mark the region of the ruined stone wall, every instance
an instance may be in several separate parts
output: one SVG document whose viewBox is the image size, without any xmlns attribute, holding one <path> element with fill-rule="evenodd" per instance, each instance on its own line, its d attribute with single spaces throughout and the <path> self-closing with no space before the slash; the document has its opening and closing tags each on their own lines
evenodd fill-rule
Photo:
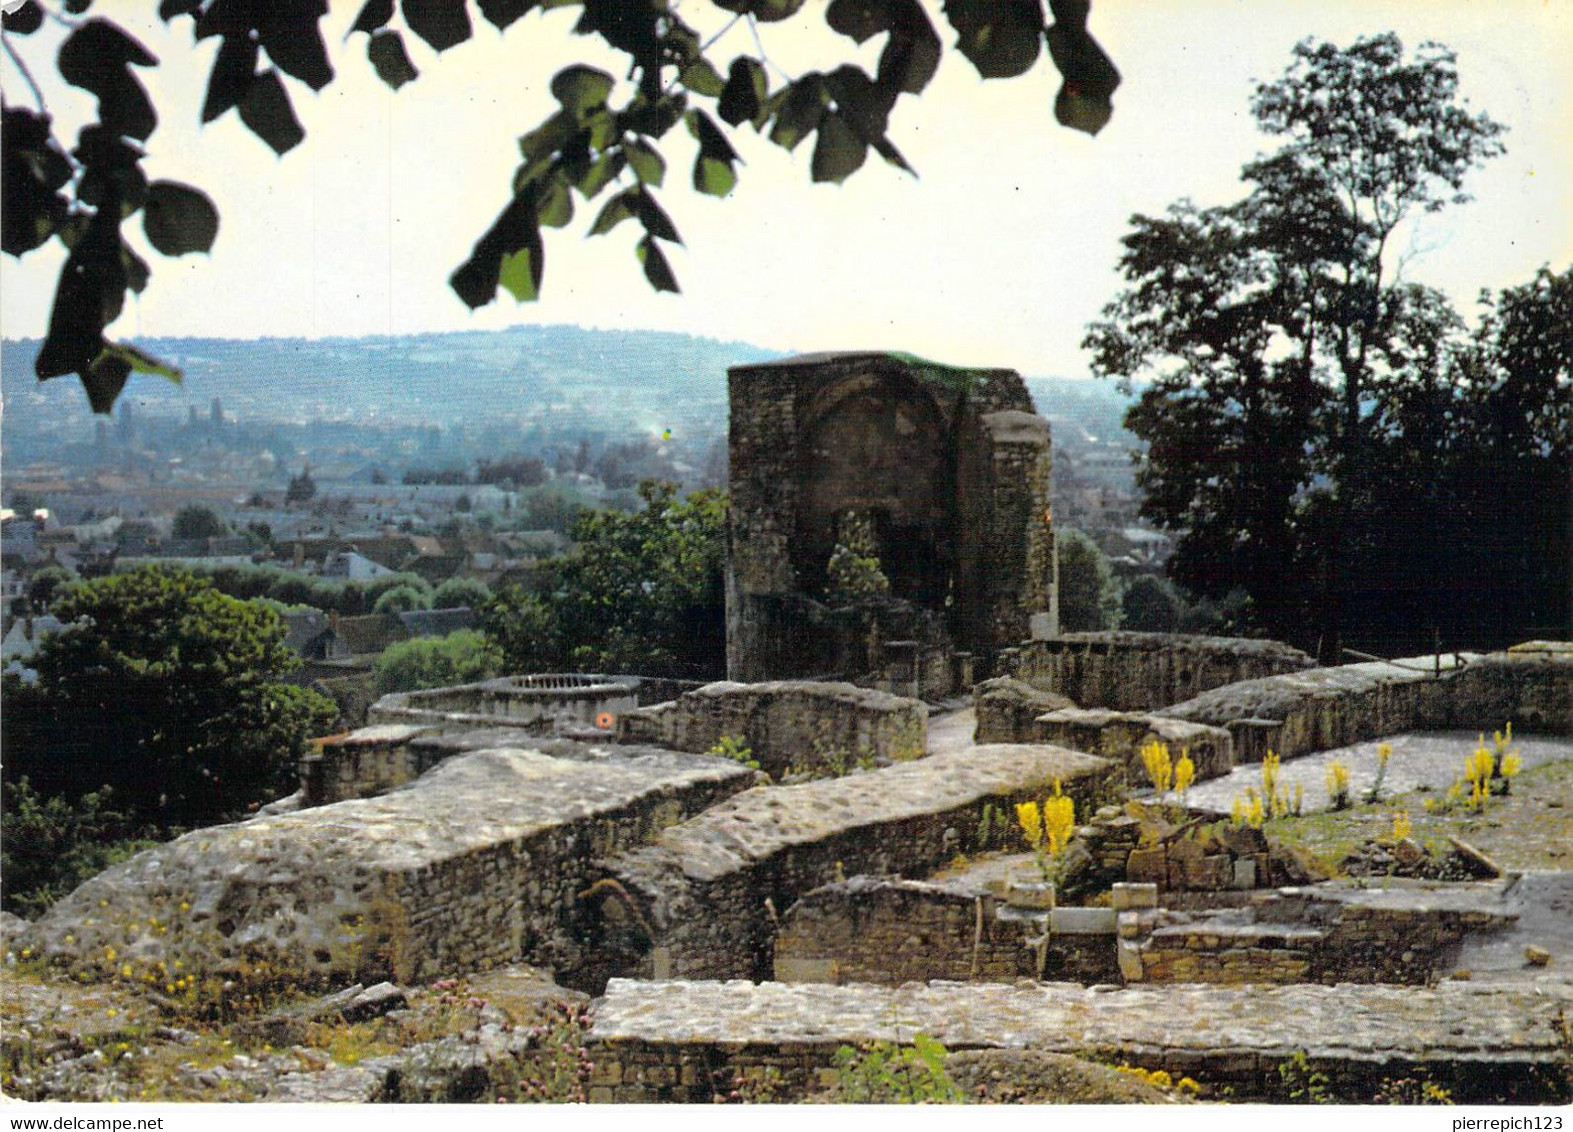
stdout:
<svg viewBox="0 0 1573 1132">
<path fill-rule="evenodd" d="M 412 740 L 433 730 L 425 727 L 393 724 L 363 728 L 346 735 L 325 740 L 303 755 L 298 766 L 303 806 L 314 807 L 348 799 L 371 797 L 411 782 L 432 767 L 443 756 L 437 749 L 412 745 Z"/>
<path fill-rule="evenodd" d="M 1065 696 L 1043 691 L 1012 677 L 1001 677 L 978 683 L 974 689 L 976 724 L 975 739 L 981 743 L 1015 743 L 1048 741 L 1039 737 L 1036 721 L 1041 715 L 1063 708 L 1072 708 L 1077 706 Z"/>
<path fill-rule="evenodd" d="M 821 599 L 838 517 L 851 510 L 871 517 L 892 596 L 946 615 L 953 650 L 927 649 L 922 667 L 950 668 L 934 657 L 949 651 L 971 652 L 988 664 L 996 652 L 1026 635 L 1032 615 L 1053 609 L 1052 533 L 1046 525 L 1050 439 L 1018 374 L 1003 370 L 960 370 L 891 354 L 855 353 L 804 357 L 729 370 L 731 499 L 728 574 L 728 674 L 733 680 L 752 681 L 824 674 L 827 655 L 839 649 L 823 625 L 803 616 L 802 601 Z M 861 682 L 867 672 L 842 670 L 841 676 Z"/>
<path fill-rule="evenodd" d="M 590 725 L 603 713 L 615 714 L 634 709 L 641 701 L 639 691 L 642 677 L 568 673 L 503 677 L 473 684 L 385 695 L 372 706 L 367 717 L 371 724 L 402 724 L 450 729 L 486 726 L 519 726 L 564 719 Z"/>
<path fill-rule="evenodd" d="M 1240 739 L 1248 732 L 1252 748 L 1270 748 L 1285 758 L 1412 730 L 1444 729 L 1495 730 L 1510 720 L 1520 732 L 1573 733 L 1573 656 L 1513 653 L 1471 658 L 1462 668 L 1444 669 L 1439 678 L 1415 661 L 1412 669 L 1379 662 L 1324 668 L 1249 681 L 1218 689 L 1163 710 L 1166 716 L 1228 728 Z"/>
<path fill-rule="evenodd" d="M 191 971 L 233 972 L 248 961 L 304 982 L 392 979 L 403 983 L 524 960 L 551 967 L 573 943 L 570 926 L 579 909 L 578 895 L 591 880 L 591 861 L 646 842 L 663 829 L 710 808 L 753 781 L 752 772 L 724 761 L 666 751 L 590 747 L 560 741 L 543 750 L 492 749 L 449 758 L 416 782 L 388 794 L 198 831 L 142 853 L 94 878 L 60 902 L 32 929 L 34 944 L 50 960 L 70 963 L 112 952 L 144 962 L 180 960 Z"/>
<path fill-rule="evenodd" d="M 1315 662 L 1303 652 L 1275 642 L 1261 640 L 1118 631 L 1071 633 L 1023 642 L 1007 662 L 1010 674 L 1036 687 L 1063 695 L 1082 707 L 1133 711 L 1159 709 L 1224 685 L 1312 667 Z"/>
<path fill-rule="evenodd" d="M 743 742 L 763 770 L 777 778 L 793 769 L 847 769 L 879 760 L 900 761 L 922 756 L 927 734 L 927 706 L 920 701 L 842 683 L 779 681 L 756 684 L 714 683 L 684 694 L 674 701 L 623 714 L 617 721 L 618 740 L 653 743 L 674 749 L 702 753 L 715 747 L 724 736 Z"/>
<path fill-rule="evenodd" d="M 1128 782 L 1138 790 L 1148 783 L 1139 750 L 1150 740 L 1166 744 L 1174 763 L 1187 754 L 1195 767 L 1195 781 L 1203 781 L 1230 773 L 1235 764 L 1232 736 L 1228 730 L 1147 713 L 1110 711 L 1105 709 L 1058 709 L 1036 718 L 1031 724 L 1032 741 L 1051 743 L 1108 757 L 1126 768 Z"/>
<path fill-rule="evenodd" d="M 608 863 L 606 874 L 637 911 L 626 911 L 622 897 L 601 902 L 609 914 L 588 936 L 587 959 L 601 964 L 618 954 L 636 957 L 626 968 L 573 976 L 575 985 L 592 985 L 597 975 L 636 974 L 644 977 L 769 978 L 775 923 L 804 893 L 855 874 L 925 876 L 960 852 L 974 851 L 985 805 L 997 809 L 1042 797 L 1057 779 L 1086 813 L 1104 788 L 1111 767 L 1103 759 L 1050 747 L 984 746 L 935 755 L 870 773 L 791 786 L 755 788 L 661 835 L 655 843 Z"/>
<path fill-rule="evenodd" d="M 1284 1100 L 1278 1065 L 1303 1052 L 1334 1088 L 1368 1096 L 1372 1081 L 1422 1072 L 1466 1103 L 1506 1095 L 1549 1102 L 1569 1095 L 1559 1067 L 1565 1048 L 1560 1019 L 1573 1005 L 1568 988 L 1551 983 L 1538 992 L 1448 982 L 1436 987 L 1327 986 L 1156 986 L 1109 991 L 1068 986 L 938 982 L 898 986 L 717 982 L 638 982 L 616 980 L 593 1011 L 590 1041 L 597 1068 L 590 1099 L 599 1101 L 704 1103 L 738 1074 L 762 1077 L 768 1068 L 782 1084 L 780 1100 L 796 1099 L 832 1081 L 836 1048 L 879 1040 L 909 1043 L 916 1032 L 929 1035 L 949 1048 L 1029 1048 L 1096 1055 L 1231 1088 L 1236 1100 Z"/>
</svg>

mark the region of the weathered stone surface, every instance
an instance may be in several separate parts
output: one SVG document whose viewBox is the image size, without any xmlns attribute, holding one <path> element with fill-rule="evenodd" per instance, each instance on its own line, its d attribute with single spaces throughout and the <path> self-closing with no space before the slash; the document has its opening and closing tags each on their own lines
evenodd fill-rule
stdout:
<svg viewBox="0 0 1573 1132">
<path fill-rule="evenodd" d="M 1246 681 L 1216 689 L 1165 709 L 1163 715 L 1226 728 L 1238 720 L 1266 718 L 1281 721 L 1274 750 L 1285 758 L 1415 729 L 1489 728 L 1511 719 L 1518 730 L 1573 734 L 1573 658 L 1557 653 L 1523 653 L 1464 658 L 1462 666 L 1445 666 L 1439 677 L 1430 669 L 1432 658 L 1422 657 L 1396 664 L 1376 662 L 1316 669 Z"/>
<path fill-rule="evenodd" d="M 1058 1052 L 1093 1051 L 1232 1087 L 1241 1099 L 1271 1097 L 1278 1063 L 1303 1050 L 1338 1084 L 1353 1082 L 1368 1093 L 1372 1075 L 1401 1075 L 1419 1062 L 1462 1101 L 1523 1086 L 1525 1097 L 1566 1095 L 1556 1069 L 1564 1050 L 1558 1019 L 1573 1006 L 1573 990 L 1552 985 L 1539 992 L 1448 983 L 1434 988 L 1367 986 L 1205 987 L 1171 986 L 1094 990 L 1060 984 L 1028 987 L 981 983 L 911 984 L 897 988 L 742 982 L 637 982 L 618 979 L 594 1010 L 591 1037 L 598 1062 L 670 1066 L 671 1084 L 607 1095 L 620 1100 L 705 1100 L 703 1088 L 681 1088 L 680 1065 L 708 1060 L 731 1069 L 774 1063 L 803 1082 L 831 1063 L 837 1046 L 877 1040 L 909 1041 L 914 1033 L 929 1034 L 950 1048 L 1027 1048 Z"/>
<path fill-rule="evenodd" d="M 622 715 L 617 724 L 619 740 L 648 742 L 682 751 L 705 752 L 726 736 L 741 741 L 764 771 L 778 777 L 793 768 L 817 771 L 851 768 L 859 762 L 896 761 L 920 757 L 925 750 L 927 707 L 921 701 L 844 683 L 788 680 L 751 684 L 715 682 L 686 693 L 675 700 Z"/>
<path fill-rule="evenodd" d="M 615 965 L 605 973 L 653 972 L 656 959 L 663 957 L 673 975 L 769 977 L 771 925 L 795 899 L 815 888 L 857 874 L 925 875 L 960 852 L 975 851 L 985 806 L 1008 813 L 1014 803 L 1043 797 L 1058 780 L 1084 813 L 1112 770 L 1107 760 L 1048 746 L 987 745 L 938 754 L 866 774 L 748 791 L 659 836 L 651 846 L 630 852 L 609 865 L 600 923 L 593 927 L 599 953 Z"/>
<path fill-rule="evenodd" d="M 1038 689 L 1023 681 L 1010 677 L 1001 677 L 979 683 L 974 690 L 977 723 L 976 741 L 982 743 L 1010 743 L 1052 741 L 1040 733 L 1035 721 L 1046 713 L 1076 706 L 1067 697 Z M 1052 740 L 1077 749 L 1088 749 L 1058 740 Z"/>
<path fill-rule="evenodd" d="M 143 853 L 87 882 L 28 930 L 25 937 L 54 961 L 92 966 L 107 957 L 140 963 L 181 957 L 189 968 L 230 970 L 246 956 L 309 980 L 391 977 L 400 982 L 527 959 L 547 965 L 575 945 L 565 928 L 593 858 L 642 841 L 753 782 L 752 772 L 724 760 L 664 751 L 547 742 L 539 750 L 482 750 L 448 760 L 411 785 L 382 796 L 201 830 Z"/>
<path fill-rule="evenodd" d="M 1070 633 L 1023 643 L 1013 658 L 1012 675 L 1042 689 L 1067 696 L 1078 705 L 1128 711 L 1156 710 L 1223 685 L 1313 667 L 1314 661 L 1303 652 L 1275 642 L 1250 639 L 1116 631 Z"/>
<path fill-rule="evenodd" d="M 1139 790 L 1147 781 L 1139 750 L 1149 742 L 1160 742 L 1168 746 L 1173 761 L 1177 763 L 1183 753 L 1189 756 L 1195 769 L 1194 781 L 1199 782 L 1226 774 L 1234 767 L 1233 739 L 1228 730 L 1143 712 L 1118 712 L 1107 709 L 1060 708 L 1035 718 L 1031 733 L 1034 741 L 1046 742 L 1098 754 L 1124 764 L 1132 787 Z"/>
<path fill-rule="evenodd" d="M 1033 614 L 1054 614 L 1055 554 L 1048 522 L 1050 447 L 1047 422 L 1036 416 L 1021 377 L 1010 370 L 961 370 L 882 352 L 811 355 L 730 369 L 730 531 L 727 588 L 729 677 L 754 681 L 836 671 L 861 683 L 885 665 L 827 618 L 804 615 L 822 593 L 839 524 L 850 511 L 875 516 L 876 551 L 891 585 L 891 597 L 942 615 L 954 646 L 990 662 L 996 652 L 1027 637 Z M 933 694 L 935 681 L 922 675 L 923 695 Z"/>
</svg>

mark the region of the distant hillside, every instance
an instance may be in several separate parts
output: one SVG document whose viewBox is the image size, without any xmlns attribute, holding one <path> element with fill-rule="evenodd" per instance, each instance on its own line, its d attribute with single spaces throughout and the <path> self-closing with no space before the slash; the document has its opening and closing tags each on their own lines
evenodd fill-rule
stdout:
<svg viewBox="0 0 1573 1132">
<path fill-rule="evenodd" d="M 647 330 L 601 330 L 567 326 L 521 326 L 506 330 L 327 339 L 267 338 L 254 340 L 181 338 L 139 340 L 140 346 L 181 366 L 187 376 L 182 386 L 142 375 L 134 378 L 122 400 L 141 416 L 184 416 L 191 408 L 205 414 L 216 398 L 228 416 L 249 422 L 343 422 L 372 427 L 524 422 L 553 431 L 564 426 L 615 433 L 671 426 L 689 434 L 725 432 L 726 369 L 732 365 L 770 360 L 780 353 L 748 344 Z M 39 383 L 32 377 L 38 339 L 0 343 L 7 438 L 27 449 L 46 435 L 83 441 L 92 435 L 91 414 L 74 377 Z M 1056 422 L 1056 440 L 1072 445 L 1124 439 L 1120 425 L 1126 401 L 1109 382 L 1046 377 L 1027 379 L 1039 409 Z"/>
</svg>

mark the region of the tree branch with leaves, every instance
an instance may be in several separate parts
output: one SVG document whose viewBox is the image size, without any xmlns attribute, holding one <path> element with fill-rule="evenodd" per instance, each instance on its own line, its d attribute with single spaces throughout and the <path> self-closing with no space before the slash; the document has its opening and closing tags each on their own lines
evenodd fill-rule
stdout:
<svg viewBox="0 0 1573 1132">
<path fill-rule="evenodd" d="M 738 182 L 738 136 L 745 126 L 790 151 L 812 138 L 811 178 L 839 184 L 864 166 L 870 150 L 901 171 L 912 169 L 889 135 L 899 99 L 925 91 L 945 52 L 935 21 L 921 0 L 832 0 L 822 8 L 796 0 L 711 0 L 681 8 L 677 0 L 366 0 L 345 42 L 364 40 L 368 66 L 394 91 L 420 79 L 405 40 L 412 35 L 440 54 L 472 38 L 476 16 L 504 32 L 533 12 L 577 8 L 576 35 L 594 37 L 628 60 L 623 79 L 583 63 L 564 67 L 549 79 L 557 110 L 519 140 L 521 159 L 499 214 L 449 280 L 454 293 L 472 309 L 491 303 L 502 289 L 522 302 L 538 298 L 545 280 L 545 229 L 564 227 L 580 203 L 601 202 L 590 234 L 605 235 L 631 219 L 640 231 L 633 249 L 645 277 L 658 292 L 680 290 L 664 248 L 682 238 L 659 198 L 666 176 L 665 140 L 680 123 L 699 144 L 690 179 L 697 192 L 725 198 Z M 108 412 L 133 371 L 179 379 L 177 370 L 105 334 L 123 310 L 126 291 L 143 292 L 152 271 L 122 236 L 122 226 L 140 211 L 149 244 L 166 257 L 210 251 L 218 231 L 218 212 L 203 191 L 174 181 L 149 181 L 139 167 L 159 114 L 139 75 L 158 60 L 113 20 L 87 14 L 94 0 L 30 0 L 4 17 L 3 46 L 30 90 L 36 110 L 4 104 L 4 251 L 19 258 L 58 238 L 68 250 L 37 369 L 40 380 L 77 373 L 96 412 Z M 294 83 L 320 92 L 336 79 L 335 66 L 320 26 L 327 0 L 161 0 L 156 11 L 166 23 L 189 18 L 194 45 L 219 40 L 199 117 L 206 124 L 234 110 L 247 128 L 281 156 L 306 137 L 289 94 Z M 960 51 L 986 80 L 1026 75 L 1046 53 L 1064 78 L 1053 109 L 1061 125 L 1096 134 L 1109 119 L 1120 74 L 1087 30 L 1090 0 L 1027 0 L 944 0 L 940 6 Z M 763 45 L 763 27 L 823 12 L 829 30 L 856 45 L 885 39 L 873 74 L 852 62 L 773 80 Z M 68 29 L 56 57 L 64 81 L 98 97 L 98 115 L 70 149 L 60 141 L 21 44 L 49 20 Z M 744 26 L 751 34 L 743 49 L 725 60 L 722 51 Z M 688 21 L 709 15 L 722 24 L 708 37 Z"/>
</svg>

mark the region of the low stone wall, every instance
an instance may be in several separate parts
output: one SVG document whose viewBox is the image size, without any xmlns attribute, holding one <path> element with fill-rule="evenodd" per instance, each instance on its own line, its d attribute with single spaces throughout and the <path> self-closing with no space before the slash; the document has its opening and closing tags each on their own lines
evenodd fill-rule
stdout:
<svg viewBox="0 0 1573 1132">
<path fill-rule="evenodd" d="M 600 919 L 584 925 L 587 960 L 601 966 L 569 975 L 570 986 L 593 986 L 613 975 L 768 978 L 772 972 L 774 924 L 801 896 L 823 885 L 857 874 L 927 875 L 962 852 L 975 851 L 986 805 L 993 812 L 1044 796 L 1058 780 L 1084 813 L 1106 786 L 1112 765 L 1093 756 L 1046 746 L 986 745 L 934 755 L 869 773 L 781 787 L 758 787 L 660 835 L 653 844 L 607 863 Z"/>
<path fill-rule="evenodd" d="M 1460 667 L 1443 670 L 1440 676 L 1421 668 L 1426 658 L 1418 658 L 1403 668 L 1385 662 L 1316 669 L 1246 682 L 1212 691 L 1165 709 L 1164 716 L 1230 729 L 1238 736 L 1249 730 L 1252 753 L 1269 747 L 1285 759 L 1411 730 L 1465 729 L 1491 731 L 1511 720 L 1519 732 L 1573 733 L 1573 656 L 1549 653 L 1502 653 L 1469 659 Z"/>
<path fill-rule="evenodd" d="M 1075 704 L 1065 696 L 1042 690 L 1014 677 L 1001 677 L 979 683 L 974 690 L 976 721 L 976 741 L 980 743 L 1016 743 L 1049 741 L 1041 737 L 1035 721 L 1042 715 L 1063 708 L 1075 708 Z"/>
<path fill-rule="evenodd" d="M 1278 1066 L 1300 1053 L 1348 1095 L 1369 1096 L 1380 1079 L 1424 1073 L 1464 1103 L 1497 1100 L 1539 1102 L 1568 1099 L 1562 1019 L 1573 1007 L 1573 987 L 1551 983 L 1537 990 L 1477 987 L 1452 981 L 1436 987 L 1331 986 L 1235 987 L 1173 985 L 1109 990 L 1054 984 L 1026 987 L 995 983 L 931 983 L 900 986 L 719 982 L 639 982 L 617 979 L 592 1010 L 593 1101 L 709 1103 L 721 1082 L 772 1069 L 787 1100 L 834 1080 L 834 1053 L 840 1046 L 879 1041 L 907 1042 L 922 1032 L 950 1048 L 1031 1048 L 1122 1061 L 1232 1089 L 1236 1100 L 1284 1100 Z"/>
<path fill-rule="evenodd" d="M 347 735 L 324 740 L 302 757 L 298 766 L 303 807 L 315 807 L 349 799 L 371 797 L 411 782 L 432 767 L 444 756 L 438 748 L 413 744 L 413 740 L 434 731 L 429 727 L 392 724 L 362 728 Z"/>
<path fill-rule="evenodd" d="M 1304 653 L 1276 642 L 1251 639 L 1118 631 L 1070 633 L 1028 641 L 1010 653 L 1005 666 L 1008 673 L 1040 689 L 1064 695 L 1078 705 L 1128 711 L 1154 710 L 1221 686 L 1313 667 L 1315 662 Z"/>
<path fill-rule="evenodd" d="M 842 683 L 789 680 L 754 684 L 718 682 L 690 691 L 675 700 L 622 715 L 616 723 L 619 741 L 652 743 L 680 750 L 704 753 L 726 736 L 742 741 L 763 770 L 777 778 L 794 768 L 820 770 L 830 766 L 839 771 L 876 760 L 897 761 L 921 757 L 926 743 L 927 707 L 921 701 Z"/>
<path fill-rule="evenodd" d="M 402 724 L 450 729 L 544 725 L 563 720 L 591 727 L 601 723 L 610 731 L 612 718 L 646 704 L 659 702 L 701 685 L 695 682 L 599 674 L 564 673 L 510 676 L 467 685 L 385 695 L 370 708 L 367 721 L 372 724 Z"/>
<path fill-rule="evenodd" d="M 1187 913 L 1161 909 L 1121 917 L 1122 945 L 1129 951 L 1121 967 L 1128 981 L 1285 984 L 1306 981 L 1424 985 L 1443 973 L 1437 967 L 1448 950 L 1470 933 L 1503 929 L 1518 918 L 1503 900 L 1502 884 L 1404 884 L 1392 881 L 1378 890 L 1337 883 L 1254 894 L 1249 904 L 1231 910 Z"/>
<path fill-rule="evenodd" d="M 551 750 L 488 749 L 450 758 L 412 784 L 384 795 L 197 831 L 110 868 L 55 905 L 28 933 L 31 943 L 53 962 L 92 966 L 117 956 L 138 966 L 179 959 L 188 970 L 232 972 L 249 962 L 273 973 L 306 981 L 408 981 L 473 971 L 520 960 L 553 967 L 576 945 L 569 928 L 595 859 L 638 845 L 752 783 L 753 773 L 723 760 L 649 749 L 600 748 L 558 741 Z"/>
<path fill-rule="evenodd" d="M 1225 729 L 1147 713 L 1074 708 L 1051 711 L 1033 720 L 1035 740 L 1101 755 L 1125 766 L 1132 789 L 1140 789 L 1148 784 L 1139 749 L 1151 740 L 1167 744 L 1173 762 L 1177 763 L 1183 753 L 1188 754 L 1195 768 L 1195 782 L 1227 775 L 1235 765 L 1232 735 Z"/>
<path fill-rule="evenodd" d="M 777 981 L 896 984 L 918 981 L 1007 981 L 1037 975 L 1038 951 L 1035 941 L 1042 935 L 1045 913 L 1030 915 L 1004 908 L 996 897 L 939 884 L 885 877 L 856 877 L 811 891 L 789 909 L 775 935 L 774 974 Z M 1047 942 L 1043 978 L 1088 983 L 1116 982 L 1113 912 L 1096 909 L 1055 909 L 1060 921 Z M 1099 921 L 1095 930 L 1087 925 L 1088 918 Z"/>
</svg>

